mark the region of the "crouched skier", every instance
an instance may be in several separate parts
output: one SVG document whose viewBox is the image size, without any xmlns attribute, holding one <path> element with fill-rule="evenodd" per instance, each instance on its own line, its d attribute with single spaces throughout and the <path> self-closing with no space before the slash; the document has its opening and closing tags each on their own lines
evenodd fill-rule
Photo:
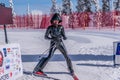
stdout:
<svg viewBox="0 0 120 80">
<path fill-rule="evenodd" d="M 49 53 L 47 57 L 42 58 L 34 69 L 34 73 L 37 74 L 41 74 L 39 75 L 44 74 L 43 69 L 46 65 L 50 59 L 53 55 L 56 49 L 60 50 L 60 51 L 64 56 L 66 60 L 68 68 L 70 72 L 70 74 L 72 74 L 73 76 L 74 72 L 70 58 L 68 56 L 66 49 L 62 40 L 64 39 L 65 41 L 67 39 L 65 35 L 64 28 L 62 25 L 59 25 L 60 22 L 62 22 L 62 20 L 59 14 L 57 13 L 55 13 L 51 19 L 51 24 L 47 29 L 45 35 L 45 39 L 51 40 L 50 45 Z"/>
</svg>

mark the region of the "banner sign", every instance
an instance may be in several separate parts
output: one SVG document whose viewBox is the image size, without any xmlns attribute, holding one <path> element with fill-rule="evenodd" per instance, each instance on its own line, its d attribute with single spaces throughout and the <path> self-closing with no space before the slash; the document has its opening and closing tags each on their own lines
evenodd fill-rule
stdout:
<svg viewBox="0 0 120 80">
<path fill-rule="evenodd" d="M 113 49 L 114 57 L 113 55 L 114 65 L 120 65 L 120 41 L 115 41 L 117 42 L 113 42 Z"/>
<path fill-rule="evenodd" d="M 118 43 L 117 46 L 116 55 L 120 55 L 120 43 Z"/>
<path fill-rule="evenodd" d="M 22 64 L 21 55 L 20 48 L 19 44 L 8 44 L 4 45 L 0 45 L 0 80 L 17 80 L 17 78 L 21 77 L 23 74 L 22 68 Z"/>
</svg>

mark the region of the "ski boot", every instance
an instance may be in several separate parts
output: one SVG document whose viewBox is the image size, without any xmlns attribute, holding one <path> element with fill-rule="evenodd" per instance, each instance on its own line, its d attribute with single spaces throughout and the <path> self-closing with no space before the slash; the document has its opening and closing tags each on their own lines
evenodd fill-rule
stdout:
<svg viewBox="0 0 120 80">
<path fill-rule="evenodd" d="M 32 73 L 35 75 L 38 76 L 48 76 L 42 71 L 37 71 Z"/>
</svg>

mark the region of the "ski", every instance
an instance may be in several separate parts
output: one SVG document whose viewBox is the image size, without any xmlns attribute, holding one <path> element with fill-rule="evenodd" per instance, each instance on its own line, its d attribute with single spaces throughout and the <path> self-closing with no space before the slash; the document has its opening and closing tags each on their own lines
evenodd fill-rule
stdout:
<svg viewBox="0 0 120 80">
<path fill-rule="evenodd" d="M 59 79 L 45 75 L 40 75 L 32 73 L 34 72 L 28 71 L 23 71 L 23 73 L 27 75 L 31 75 L 32 77 L 32 75 L 38 77 L 50 79 L 55 80 L 61 80 Z"/>
<path fill-rule="evenodd" d="M 45 78 L 55 80 L 61 80 L 53 77 L 52 77 L 45 75 L 41 75 L 35 74 L 33 73 L 34 76 Z"/>
<path fill-rule="evenodd" d="M 72 73 L 68 73 L 69 75 L 73 77 L 74 80 L 79 80 L 77 76 L 76 76 L 74 72 L 74 74 Z M 67 69 L 68 70 L 68 68 L 66 68 L 62 63 L 61 65 Z"/>
<path fill-rule="evenodd" d="M 23 74 L 30 75 L 34 74 L 33 73 L 32 71 L 27 71 L 23 70 Z"/>
</svg>

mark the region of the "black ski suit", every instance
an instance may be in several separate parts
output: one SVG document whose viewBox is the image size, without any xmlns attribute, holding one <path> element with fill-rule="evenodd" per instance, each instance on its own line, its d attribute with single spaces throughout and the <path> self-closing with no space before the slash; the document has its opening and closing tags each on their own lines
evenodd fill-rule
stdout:
<svg viewBox="0 0 120 80">
<path fill-rule="evenodd" d="M 71 74 L 72 73 L 74 72 L 73 69 L 71 61 L 69 57 L 68 56 L 66 49 L 62 40 L 62 39 L 66 40 L 67 39 L 65 35 L 64 28 L 63 26 L 59 25 L 57 26 L 59 27 L 57 27 L 53 25 L 52 25 L 48 27 L 45 34 L 45 39 L 51 40 L 49 54 L 41 63 L 40 61 L 39 67 L 39 71 L 42 71 L 45 66 L 53 55 L 56 49 L 59 49 L 60 51 L 64 56 L 66 60 L 68 68 Z"/>
</svg>

